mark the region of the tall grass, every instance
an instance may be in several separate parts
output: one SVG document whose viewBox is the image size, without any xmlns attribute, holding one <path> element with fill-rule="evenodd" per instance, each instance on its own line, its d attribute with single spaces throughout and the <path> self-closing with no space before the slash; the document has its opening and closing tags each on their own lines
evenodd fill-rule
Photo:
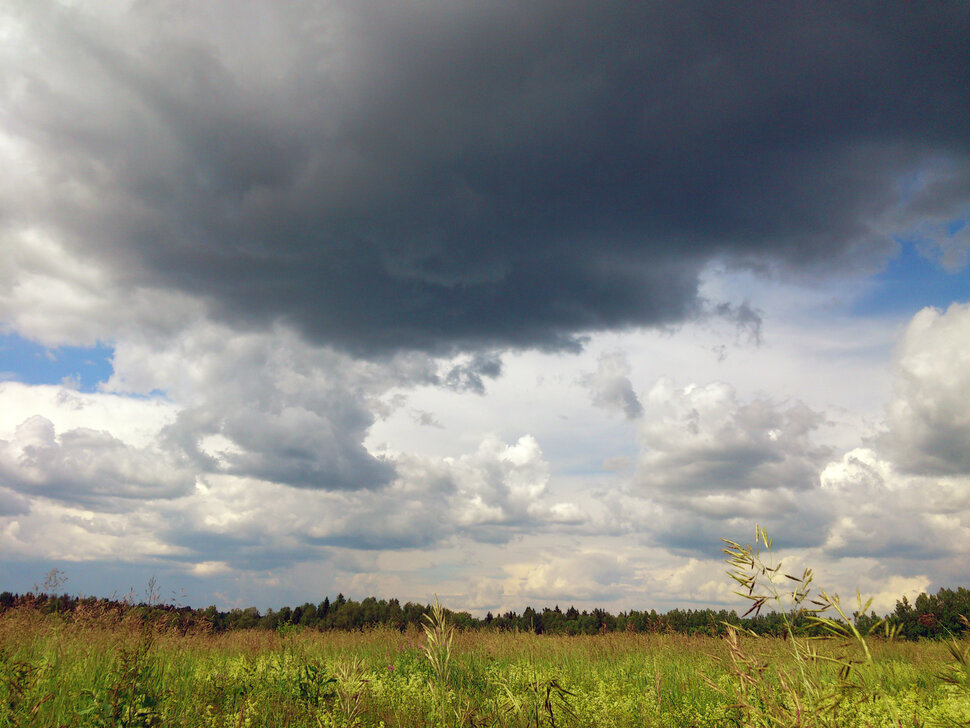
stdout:
<svg viewBox="0 0 970 728">
<path fill-rule="evenodd" d="M 789 641 L 736 634 L 737 645 L 711 637 L 619 634 L 585 637 L 547 637 L 521 633 L 453 633 L 447 679 L 428 658 L 426 649 L 435 647 L 422 632 L 377 631 L 353 634 L 296 631 L 287 635 L 250 631 L 219 635 L 151 634 L 148 639 L 139 625 L 75 623 L 16 610 L 0 617 L 1 726 L 312 726 L 697 726 L 768 725 L 739 705 L 733 650 L 738 649 L 756 668 L 762 697 L 785 696 L 798 669 Z M 969 692 L 936 677 L 953 660 L 946 644 L 872 642 L 864 692 L 849 692 L 830 713 L 832 724 L 845 726 L 928 725 L 931 721 L 970 720 Z M 810 665 L 816 680 L 838 684 L 839 663 L 822 659 Z M 830 641 L 817 647 L 820 657 L 839 658 L 841 646 Z M 809 702 L 804 703 L 800 725 L 809 725 Z"/>
<path fill-rule="evenodd" d="M 886 633 L 860 634 L 838 598 L 815 588 L 810 574 L 788 575 L 770 559 L 770 538 L 759 530 L 760 548 L 728 542 L 728 556 L 740 590 L 754 606 L 784 608 L 789 627 L 787 639 L 756 637 L 731 628 L 726 639 L 668 634 L 614 633 L 596 636 L 542 636 L 531 633 L 461 632 L 453 629 L 437 601 L 424 630 L 321 633 L 294 628 L 210 634 L 202 630 L 186 633 L 115 613 L 42 614 L 26 607 L 0 614 L 0 727 L 69 726 L 239 728 L 243 726 L 314 728 L 457 726 L 533 727 L 548 726 L 683 726 L 719 728 L 729 726 L 917 726 L 962 724 L 970 720 L 970 642 L 894 642 Z M 807 639 L 798 629 L 807 614 L 828 631 L 830 639 Z"/>
<path fill-rule="evenodd" d="M 737 628 L 726 624 L 730 658 L 724 665 L 734 679 L 726 686 L 717 688 L 722 695 L 733 700 L 733 709 L 740 725 L 770 728 L 783 726 L 830 727 L 845 725 L 847 714 L 875 713 L 894 726 L 921 724 L 919 706 L 902 703 L 890 688 L 886 667 L 876 664 L 871 646 L 881 638 L 884 643 L 893 643 L 897 631 L 888 624 L 877 620 L 863 633 L 856 624 L 856 615 L 864 615 L 872 603 L 856 593 L 856 609 L 848 614 L 838 594 L 816 587 L 812 570 L 806 568 L 800 576 L 788 574 L 772 555 L 772 541 L 764 529 L 756 526 L 754 546 L 724 539 L 729 575 L 741 587 L 737 594 L 751 603 L 748 613 L 757 613 L 766 606 L 778 610 L 786 630 L 787 660 L 764 661 L 746 647 Z M 948 684 L 965 687 L 964 675 L 970 674 L 970 652 L 952 638 L 947 647 L 962 671 L 951 667 L 941 676 Z M 954 703 L 964 704 L 970 692 L 954 696 Z M 797 629 L 799 623 L 815 630 Z"/>
</svg>

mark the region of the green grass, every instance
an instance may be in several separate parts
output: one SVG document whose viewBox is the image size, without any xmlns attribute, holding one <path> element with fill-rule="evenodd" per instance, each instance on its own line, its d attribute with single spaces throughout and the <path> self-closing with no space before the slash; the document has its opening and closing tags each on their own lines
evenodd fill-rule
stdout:
<svg viewBox="0 0 970 728">
<path fill-rule="evenodd" d="M 614 634 L 586 637 L 557 637 L 485 632 L 448 634 L 432 623 L 426 632 L 371 631 L 362 633 L 270 632 L 255 630 L 217 635 L 164 633 L 134 622 L 81 614 L 71 619 L 17 608 L 0 616 L 0 726 L 440 726 L 727 726 L 774 725 L 770 704 L 736 707 L 746 695 L 784 701 L 803 700 L 800 725 L 879 726 L 953 725 L 970 720 L 970 690 L 938 678 L 955 661 L 946 643 L 868 641 L 873 661 L 866 663 L 857 644 L 834 639 L 820 644 L 820 656 L 856 660 L 852 685 L 839 680 L 840 663 L 821 659 L 805 665 L 838 705 L 811 705 L 811 695 L 798 692 L 797 665 L 789 641 L 739 636 L 736 647 L 757 673 L 747 692 L 729 640 L 675 635 Z"/>
</svg>

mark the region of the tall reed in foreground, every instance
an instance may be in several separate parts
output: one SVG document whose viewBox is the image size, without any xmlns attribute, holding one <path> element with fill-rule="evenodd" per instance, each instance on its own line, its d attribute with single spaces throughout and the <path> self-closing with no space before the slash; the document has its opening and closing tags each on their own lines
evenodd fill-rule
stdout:
<svg viewBox="0 0 970 728">
<path fill-rule="evenodd" d="M 730 577 L 742 587 L 735 593 L 752 603 L 745 615 L 760 613 L 763 607 L 775 608 L 781 615 L 791 653 L 794 672 L 762 662 L 748 653 L 741 638 L 742 629 L 726 625 L 730 662 L 729 669 L 735 678 L 732 707 L 743 725 L 771 727 L 780 726 L 840 726 L 842 704 L 848 700 L 873 701 L 881 696 L 867 680 L 867 669 L 873 662 L 867 636 L 885 623 L 880 620 L 864 634 L 856 627 L 854 617 L 846 613 L 838 595 L 815 587 L 813 570 L 805 569 L 800 577 L 782 571 L 782 562 L 774 563 L 771 540 L 764 528 L 756 525 L 754 545 L 722 539 Z M 833 638 L 842 639 L 838 651 L 820 651 L 820 641 Z M 864 614 L 871 604 L 872 599 L 864 602 L 857 591 L 858 608 L 854 614 Z M 816 627 L 814 636 L 805 636 L 799 625 Z M 777 673 L 774 681 L 765 679 L 769 670 Z M 887 626 L 884 633 L 892 639 L 894 632 Z M 851 654 L 854 645 L 857 657 Z"/>
<path fill-rule="evenodd" d="M 954 661 L 939 673 L 938 677 L 946 683 L 960 687 L 970 696 L 970 642 L 960 642 L 951 634 L 946 641 L 946 645 Z M 958 620 L 970 630 L 970 622 L 965 615 L 959 615 Z"/>
<path fill-rule="evenodd" d="M 423 651 L 432 669 L 432 676 L 429 686 L 433 694 L 442 726 L 446 725 L 449 689 L 452 667 L 452 645 L 454 630 L 447 622 L 444 610 L 436 595 L 429 615 L 425 615 L 426 623 L 423 627 L 426 639 Z"/>
</svg>

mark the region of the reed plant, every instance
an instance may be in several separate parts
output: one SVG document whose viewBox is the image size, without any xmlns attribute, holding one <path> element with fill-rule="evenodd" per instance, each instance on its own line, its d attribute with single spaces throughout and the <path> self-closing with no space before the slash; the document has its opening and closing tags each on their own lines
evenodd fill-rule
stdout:
<svg viewBox="0 0 970 728">
<path fill-rule="evenodd" d="M 423 648 L 423 653 L 431 668 L 432 675 L 429 681 L 429 689 L 434 697 L 438 717 L 442 726 L 447 725 L 452 668 L 452 644 L 454 637 L 454 629 L 449 625 L 443 608 L 435 595 L 430 614 L 424 616 L 426 621 L 423 627 L 426 642 Z"/>
<path fill-rule="evenodd" d="M 732 709 L 740 725 L 773 728 L 784 726 L 826 727 L 843 725 L 846 713 L 851 713 L 854 705 L 877 702 L 882 704 L 897 723 L 901 720 L 890 696 L 878 690 L 869 641 L 882 627 L 882 636 L 889 641 L 895 637 L 895 629 L 884 620 L 875 621 L 864 633 L 856 626 L 855 616 L 867 612 L 872 600 L 864 601 L 857 590 L 854 614 L 847 613 L 838 594 L 816 587 L 812 570 L 807 568 L 798 576 L 785 572 L 781 561 L 775 561 L 772 550 L 773 543 L 764 528 L 756 525 L 754 545 L 723 539 L 729 576 L 741 587 L 735 593 L 751 603 L 746 614 L 757 614 L 766 606 L 781 614 L 791 658 L 784 662 L 766 662 L 757 658 L 746 647 L 741 628 L 725 624 L 730 659 L 726 666 L 735 679 L 728 689 L 721 688 L 722 694 L 733 699 Z"/>
</svg>

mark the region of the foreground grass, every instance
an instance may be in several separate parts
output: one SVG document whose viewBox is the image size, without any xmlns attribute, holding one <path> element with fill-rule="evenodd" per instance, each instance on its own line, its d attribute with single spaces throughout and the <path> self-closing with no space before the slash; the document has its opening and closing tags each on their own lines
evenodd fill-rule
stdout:
<svg viewBox="0 0 970 728">
<path fill-rule="evenodd" d="M 448 647 L 446 671 L 428 657 L 428 635 L 415 632 L 326 633 L 245 631 L 219 635 L 163 633 L 133 621 L 67 620 L 26 610 L 11 610 L 0 617 L 0 726 L 419 726 L 729 726 L 774 724 L 765 696 L 812 701 L 797 691 L 799 669 L 785 640 L 740 638 L 738 645 L 753 669 L 741 670 L 727 640 L 673 635 L 614 634 L 591 637 L 550 637 L 521 633 L 456 633 Z M 873 662 L 858 665 L 852 684 L 839 681 L 837 666 L 820 659 L 810 666 L 833 691 L 819 698 L 827 705 L 799 705 L 794 714 L 801 725 L 880 726 L 952 725 L 970 720 L 970 691 L 935 677 L 953 660 L 943 643 L 872 643 Z M 853 648 L 829 642 L 821 650 L 844 655 Z M 736 707 L 747 700 L 748 710 Z"/>
</svg>

